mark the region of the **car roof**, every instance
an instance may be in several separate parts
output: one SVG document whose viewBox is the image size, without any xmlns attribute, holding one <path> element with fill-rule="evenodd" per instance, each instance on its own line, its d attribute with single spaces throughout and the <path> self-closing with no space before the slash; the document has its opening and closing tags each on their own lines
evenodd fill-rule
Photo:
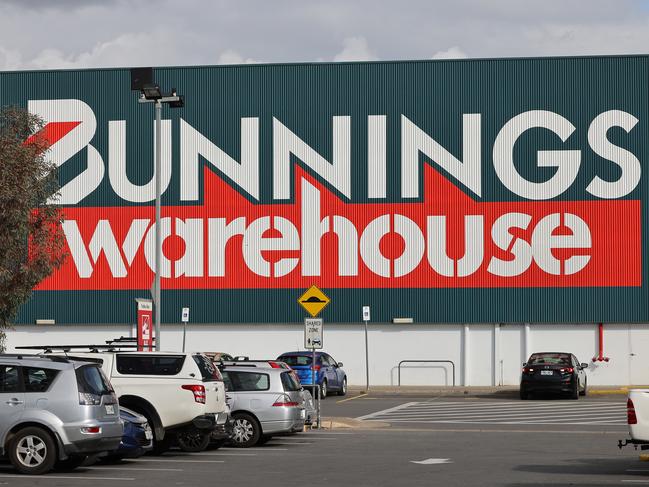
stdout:
<svg viewBox="0 0 649 487">
<path fill-rule="evenodd" d="M 296 351 L 292 352 L 285 352 L 281 354 L 278 358 L 281 357 L 289 355 L 304 356 L 310 356 L 310 358 L 313 354 L 313 352 L 309 351 Z M 326 353 L 327 352 L 323 352 L 317 351 L 315 352 L 316 356 L 318 356 Z"/>
<path fill-rule="evenodd" d="M 259 373 L 260 371 L 264 373 L 277 373 L 290 372 L 289 369 L 280 368 L 262 367 L 238 366 L 227 366 L 227 365 L 223 367 L 222 371 L 229 372 L 227 371 L 242 372 Z"/>
<path fill-rule="evenodd" d="M 85 365 L 97 365 L 93 362 L 75 358 L 69 358 L 60 356 L 56 356 L 24 354 L 0 354 L 0 362 L 4 361 L 18 361 L 25 366 L 50 364 L 51 367 L 58 369 L 69 368 L 65 366 L 68 364 L 75 368 L 78 368 Z"/>
</svg>

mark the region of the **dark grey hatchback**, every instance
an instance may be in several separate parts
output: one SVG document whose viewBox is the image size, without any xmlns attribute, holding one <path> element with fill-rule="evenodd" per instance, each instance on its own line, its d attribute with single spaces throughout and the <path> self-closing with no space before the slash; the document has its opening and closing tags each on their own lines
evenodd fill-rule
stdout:
<svg viewBox="0 0 649 487">
<path fill-rule="evenodd" d="M 585 371 L 589 364 L 579 362 L 574 354 L 561 352 L 543 352 L 532 354 L 527 362 L 523 364 L 520 387 L 520 398 L 524 400 L 531 394 L 538 392 L 551 392 L 566 393 L 573 399 L 578 399 L 579 395 L 587 395 L 587 379 Z"/>
</svg>

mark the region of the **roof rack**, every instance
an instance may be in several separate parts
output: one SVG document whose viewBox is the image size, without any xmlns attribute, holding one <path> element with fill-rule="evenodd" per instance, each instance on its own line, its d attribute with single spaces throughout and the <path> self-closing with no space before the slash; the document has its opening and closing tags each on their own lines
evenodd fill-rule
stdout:
<svg viewBox="0 0 649 487">
<path fill-rule="evenodd" d="M 97 353 L 101 351 L 117 351 L 123 348 L 128 348 L 133 349 L 137 348 L 137 344 L 133 345 L 128 345 L 118 344 L 116 345 L 108 344 L 102 345 L 53 345 L 31 346 L 25 346 L 15 347 L 16 349 L 29 350 L 41 350 L 45 353 L 62 352 L 66 353 L 75 350 L 89 349 L 90 352 Z"/>
<path fill-rule="evenodd" d="M 2 357 L 15 358 L 19 360 L 28 359 L 34 359 L 49 360 L 53 362 L 69 363 L 69 360 L 63 357 L 53 356 L 34 355 L 18 354 L 1 354 L 0 356 Z M 18 348 L 24 348 L 22 347 L 15 347 Z"/>
</svg>

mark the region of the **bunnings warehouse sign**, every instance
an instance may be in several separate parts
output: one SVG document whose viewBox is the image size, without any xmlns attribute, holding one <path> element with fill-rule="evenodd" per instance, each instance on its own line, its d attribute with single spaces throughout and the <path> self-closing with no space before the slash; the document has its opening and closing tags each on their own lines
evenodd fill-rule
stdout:
<svg viewBox="0 0 649 487">
<path fill-rule="evenodd" d="M 162 130 L 163 241 L 163 322 L 174 322 L 182 306 L 191 306 L 195 322 L 301 322 L 304 314 L 294 302 L 302 290 L 316 284 L 333 299 L 323 316 L 329 322 L 358 322 L 361 305 L 372 305 L 375 321 L 407 316 L 418 322 L 548 322 L 649 321 L 646 245 L 642 244 L 646 217 L 649 64 L 647 56 L 510 60 L 289 65 L 156 69 L 156 80 L 164 87 L 174 87 L 187 98 L 185 109 L 165 111 Z M 134 321 L 133 298 L 149 296 L 155 259 L 153 111 L 129 91 L 129 70 L 109 70 L 9 73 L 0 75 L 1 103 L 19 103 L 43 118 L 52 144 L 50 156 L 60 170 L 69 259 L 59 271 L 41 283 L 19 316 L 22 323 L 52 317 L 59 323 L 126 323 Z"/>
</svg>

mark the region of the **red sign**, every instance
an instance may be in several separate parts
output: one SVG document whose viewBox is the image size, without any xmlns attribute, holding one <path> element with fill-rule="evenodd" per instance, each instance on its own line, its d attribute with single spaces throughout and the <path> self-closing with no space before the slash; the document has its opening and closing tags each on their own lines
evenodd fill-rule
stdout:
<svg viewBox="0 0 649 487">
<path fill-rule="evenodd" d="M 137 335 L 138 351 L 153 351 L 153 344 L 154 338 L 152 314 L 152 301 L 144 299 L 137 299 Z"/>
</svg>

